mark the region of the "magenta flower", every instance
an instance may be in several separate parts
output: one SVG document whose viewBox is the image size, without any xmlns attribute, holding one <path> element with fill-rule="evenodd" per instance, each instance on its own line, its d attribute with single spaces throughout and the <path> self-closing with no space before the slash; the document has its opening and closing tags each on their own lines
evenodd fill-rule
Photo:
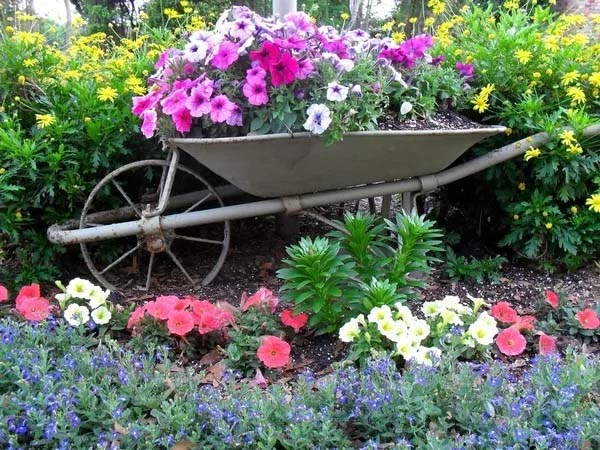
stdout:
<svg viewBox="0 0 600 450">
<path fill-rule="evenodd" d="M 467 80 L 474 77 L 474 66 L 470 64 L 458 62 L 456 64 L 456 68 L 461 76 L 466 80 Z"/>
<path fill-rule="evenodd" d="M 323 49 L 327 52 L 335 53 L 340 59 L 346 59 L 350 58 L 347 48 L 342 39 L 333 40 L 329 41 L 330 40 L 325 39 L 323 43 Z"/>
<path fill-rule="evenodd" d="M 310 33 L 314 30 L 314 26 L 311 21 L 310 16 L 303 12 L 294 12 L 292 13 L 288 13 L 284 18 L 286 22 L 286 26 L 300 32 L 306 33 Z"/>
<path fill-rule="evenodd" d="M 189 110 L 184 106 L 183 106 L 173 113 L 172 118 L 175 124 L 176 130 L 182 133 L 189 132 L 191 128 L 192 122 L 192 117 Z"/>
<path fill-rule="evenodd" d="M 257 61 L 263 69 L 268 69 L 271 65 L 276 63 L 280 59 L 281 53 L 278 46 L 270 42 L 264 42 L 260 50 L 250 52 L 250 59 L 253 61 Z"/>
<path fill-rule="evenodd" d="M 197 81 L 192 81 L 192 80 L 188 78 L 186 79 L 180 80 L 176 80 L 173 84 L 173 91 L 174 91 L 182 89 L 186 90 L 192 87 L 196 84 L 197 84 Z"/>
<path fill-rule="evenodd" d="M 248 81 L 255 78 L 261 79 L 265 79 L 266 75 L 266 71 L 261 67 L 254 67 L 252 68 L 247 70 L 246 73 L 246 80 Z"/>
<path fill-rule="evenodd" d="M 250 104 L 256 106 L 267 104 L 269 100 L 267 92 L 266 84 L 264 80 L 257 78 L 247 79 L 247 80 L 242 89 L 245 96 L 247 97 Z"/>
<path fill-rule="evenodd" d="M 429 35 L 420 34 L 402 43 L 400 47 L 401 51 L 406 55 L 408 59 L 419 59 L 423 57 L 425 53 L 433 44 L 433 37 Z"/>
<path fill-rule="evenodd" d="M 292 35 L 286 39 L 281 39 L 277 38 L 274 42 L 281 48 L 288 50 L 303 50 L 307 47 L 306 40 L 296 35 Z"/>
<path fill-rule="evenodd" d="M 439 55 L 435 57 L 434 57 L 431 62 L 430 64 L 433 65 L 438 65 L 444 62 L 446 59 L 444 55 Z"/>
<path fill-rule="evenodd" d="M 174 91 L 168 96 L 160 102 L 163 108 L 163 113 L 171 115 L 183 107 L 188 96 L 185 89 L 179 89 Z"/>
<path fill-rule="evenodd" d="M 210 117 L 213 122 L 221 123 L 227 121 L 231 116 L 236 105 L 228 99 L 228 97 L 224 95 L 219 95 L 211 100 L 211 106 Z"/>
<path fill-rule="evenodd" d="M 292 56 L 284 52 L 276 63 L 270 65 L 269 69 L 270 71 L 273 86 L 277 87 L 283 84 L 287 85 L 294 81 L 299 71 L 299 66 L 297 60 Z"/>
<path fill-rule="evenodd" d="M 132 113 L 137 116 L 141 116 L 143 112 L 154 107 L 158 102 L 162 94 L 162 90 L 151 92 L 144 96 L 137 96 L 132 98 L 133 104 Z"/>
<path fill-rule="evenodd" d="M 238 45 L 232 42 L 228 41 L 223 41 L 220 45 L 217 53 L 213 57 L 210 62 L 213 66 L 222 70 L 225 70 L 239 58 L 238 51 Z"/>
<path fill-rule="evenodd" d="M 157 114 L 154 109 L 148 109 L 142 112 L 141 117 L 143 120 L 141 130 L 143 134 L 146 138 L 150 138 L 153 136 L 156 129 Z"/>
<path fill-rule="evenodd" d="M 243 122 L 242 121 L 242 112 L 241 108 L 237 105 L 233 104 L 234 105 L 230 116 L 226 121 L 227 124 L 233 126 L 242 126 Z"/>
<path fill-rule="evenodd" d="M 160 54 L 158 59 L 154 66 L 155 69 L 159 69 L 164 67 L 166 64 L 168 60 L 172 50 L 174 50 L 175 49 L 169 48 Z"/>
<path fill-rule="evenodd" d="M 297 76 L 298 79 L 303 80 L 305 79 L 313 73 L 314 69 L 314 67 L 310 59 L 305 59 L 298 61 L 298 68 L 299 68 Z"/>
<path fill-rule="evenodd" d="M 187 99 L 185 103 L 186 108 L 188 108 L 192 117 L 199 117 L 203 115 L 208 114 L 211 110 L 210 94 L 207 96 L 205 93 L 206 91 L 203 86 L 199 86 L 192 89 L 190 95 Z"/>
<path fill-rule="evenodd" d="M 254 24 L 247 19 L 241 18 L 231 24 L 231 27 L 229 31 L 230 36 L 234 38 L 239 40 L 244 41 L 250 37 L 254 33 L 255 29 Z"/>
</svg>

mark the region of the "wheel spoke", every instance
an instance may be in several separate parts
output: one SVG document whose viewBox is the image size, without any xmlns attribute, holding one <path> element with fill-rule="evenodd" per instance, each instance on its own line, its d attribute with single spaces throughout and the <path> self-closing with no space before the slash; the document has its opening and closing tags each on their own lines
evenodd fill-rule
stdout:
<svg viewBox="0 0 600 450">
<path fill-rule="evenodd" d="M 99 227 L 104 225 L 102 224 L 94 223 L 90 222 L 86 222 L 85 225 L 88 227 Z"/>
<path fill-rule="evenodd" d="M 150 286 L 151 278 L 152 271 L 155 257 L 155 253 L 151 253 L 149 263 L 145 290 L 148 291 Z"/>
<path fill-rule="evenodd" d="M 200 200 L 194 204 L 184 211 L 184 213 L 190 212 L 191 211 L 195 209 L 203 203 L 209 198 L 213 195 L 213 194 L 209 192 L 209 193 Z"/>
<path fill-rule="evenodd" d="M 193 285 L 197 284 L 194 281 L 185 269 L 179 260 L 172 252 L 168 247 L 166 251 L 173 261 L 177 266 L 190 282 Z"/>
<path fill-rule="evenodd" d="M 138 208 L 133 202 L 128 195 L 123 189 L 119 183 L 114 179 L 111 179 L 112 182 L 135 212 L 138 216 L 140 218 L 143 216 Z"/>
<path fill-rule="evenodd" d="M 100 270 L 100 274 L 103 274 L 118 264 L 126 258 L 140 248 L 140 243 L 137 244 L 137 245 L 123 254 L 117 259 L 110 264 L 101 271 Z"/>
<path fill-rule="evenodd" d="M 176 239 L 180 239 L 192 241 L 212 244 L 219 245 L 223 245 L 223 241 L 214 240 L 210 239 L 195 237 L 187 236 L 176 234 L 173 237 Z"/>
</svg>

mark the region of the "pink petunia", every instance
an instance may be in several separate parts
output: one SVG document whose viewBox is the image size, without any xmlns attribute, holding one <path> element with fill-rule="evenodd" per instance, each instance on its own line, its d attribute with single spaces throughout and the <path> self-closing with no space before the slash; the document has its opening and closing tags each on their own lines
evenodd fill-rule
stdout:
<svg viewBox="0 0 600 450">
<path fill-rule="evenodd" d="M 246 73 L 246 81 L 249 81 L 256 78 L 263 80 L 266 76 L 266 71 L 261 67 L 257 66 L 247 70 Z"/>
<path fill-rule="evenodd" d="M 146 312 L 152 317 L 159 320 L 167 320 L 173 308 L 172 306 L 166 303 L 156 302 L 158 301 L 151 301 L 146 306 Z"/>
<path fill-rule="evenodd" d="M 551 307 L 555 309 L 558 308 L 559 304 L 559 297 L 554 291 L 550 290 L 546 290 L 546 301 Z"/>
<path fill-rule="evenodd" d="M 220 45 L 218 50 L 211 60 L 210 63 L 215 67 L 222 70 L 225 70 L 239 58 L 238 51 L 239 46 L 233 42 L 227 41 L 223 41 Z"/>
<path fill-rule="evenodd" d="M 223 323 L 217 310 L 213 312 L 207 312 L 203 313 L 200 317 L 195 320 L 198 326 L 198 330 L 199 334 L 207 334 L 211 332 L 219 330 L 222 327 Z"/>
<path fill-rule="evenodd" d="M 276 368 L 285 367 L 289 362 L 290 358 L 291 348 L 289 344 L 276 336 L 267 336 L 262 339 L 261 344 L 258 349 L 257 352 L 258 359 L 268 368 Z"/>
<path fill-rule="evenodd" d="M 242 110 L 238 105 L 234 104 L 234 106 L 230 116 L 229 117 L 226 121 L 227 124 L 231 126 L 242 126 L 243 124 L 242 114 Z"/>
<path fill-rule="evenodd" d="M 242 91 L 247 98 L 250 104 L 256 106 L 267 104 L 269 100 L 266 84 L 264 80 L 256 78 L 249 80 L 244 84 Z"/>
<path fill-rule="evenodd" d="M 298 61 L 298 65 L 299 69 L 297 74 L 297 78 L 301 80 L 303 80 L 310 76 L 314 71 L 314 67 L 310 59 L 305 59 Z"/>
<path fill-rule="evenodd" d="M 278 46 L 270 42 L 264 42 L 260 50 L 250 52 L 250 59 L 253 61 L 257 61 L 263 69 L 268 69 L 271 65 L 276 63 L 280 58 L 281 54 L 280 50 Z"/>
<path fill-rule="evenodd" d="M 160 102 L 162 106 L 163 112 L 164 114 L 173 115 L 184 106 L 188 96 L 185 89 L 179 89 L 174 91 Z"/>
<path fill-rule="evenodd" d="M 299 70 L 299 66 L 297 60 L 292 56 L 286 53 L 284 53 L 277 62 L 273 63 L 269 67 L 273 86 L 277 87 L 281 85 L 286 85 L 291 83 L 295 80 Z"/>
<path fill-rule="evenodd" d="M 268 307 L 271 312 L 273 313 L 279 303 L 279 298 L 275 296 L 273 292 L 266 288 L 261 287 L 256 293 L 249 297 L 248 297 L 246 293 L 242 293 L 241 303 L 240 307 L 243 312 L 247 311 L 250 307 Z"/>
<path fill-rule="evenodd" d="M 185 102 L 185 106 L 189 109 L 191 116 L 196 117 L 200 117 L 207 114 L 211 111 L 211 104 L 209 96 L 206 96 L 206 90 L 203 86 L 199 86 L 192 89 L 189 96 Z"/>
<path fill-rule="evenodd" d="M 278 38 L 273 41 L 281 48 L 288 50 L 304 50 L 307 46 L 306 40 L 296 35 L 292 35 L 285 39 L 280 39 Z"/>
<path fill-rule="evenodd" d="M 172 114 L 172 118 L 175 125 L 176 130 L 182 133 L 190 132 L 193 119 L 189 109 L 183 106 Z"/>
<path fill-rule="evenodd" d="M 491 315 L 496 319 L 502 322 L 507 323 L 514 323 L 517 321 L 518 315 L 517 311 L 512 307 L 510 303 L 506 302 L 498 302 L 492 306 L 491 311 Z"/>
<path fill-rule="evenodd" d="M 146 138 L 150 138 L 153 136 L 157 126 L 157 112 L 153 109 L 149 109 L 144 111 L 141 115 L 143 122 L 141 128 L 142 133 Z"/>
<path fill-rule="evenodd" d="M 194 326 L 194 319 L 191 313 L 186 311 L 172 311 L 168 318 L 167 323 L 167 327 L 170 333 L 176 335 L 180 336 L 184 336 L 188 333 L 193 330 Z"/>
<path fill-rule="evenodd" d="M 223 95 L 215 96 L 211 101 L 211 106 L 210 117 L 213 122 L 222 123 L 229 119 L 234 110 L 235 104 L 229 100 L 227 96 Z"/>
<path fill-rule="evenodd" d="M 556 352 L 556 340 L 554 337 L 547 335 L 542 332 L 539 337 L 539 353 L 542 355 L 547 355 Z"/>
<path fill-rule="evenodd" d="M 521 354 L 524 350 L 526 346 L 526 341 L 523 335 L 519 331 L 512 327 L 510 327 L 500 332 L 496 338 L 496 343 L 501 352 L 506 355 L 511 356 L 515 356 Z"/>
<path fill-rule="evenodd" d="M 420 34 L 412 38 L 407 40 L 400 45 L 400 47 L 403 52 L 408 58 L 413 59 L 420 59 L 424 56 L 426 51 L 433 46 L 434 41 L 431 35 Z"/>
<path fill-rule="evenodd" d="M 297 31 L 305 33 L 309 33 L 313 31 L 315 27 L 311 20 L 310 16 L 303 12 L 293 12 L 287 14 L 284 18 L 287 26 Z"/>
<path fill-rule="evenodd" d="M 526 316 L 518 316 L 516 320 L 511 326 L 521 331 L 525 330 L 530 331 L 534 329 L 534 324 L 537 319 L 533 316 L 529 315 L 524 315 Z"/>
<path fill-rule="evenodd" d="M 41 321 L 47 318 L 50 314 L 50 305 L 48 300 L 42 297 L 22 297 L 20 302 L 16 307 L 17 311 L 26 319 L 30 321 Z"/>
<path fill-rule="evenodd" d="M 292 328 L 293 328 L 296 333 L 300 331 L 306 324 L 308 320 L 308 315 L 305 313 L 294 314 L 291 309 L 287 309 L 281 312 L 280 318 L 283 324 Z"/>
<path fill-rule="evenodd" d="M 127 324 L 127 329 L 131 329 L 142 319 L 146 312 L 146 305 L 142 305 L 134 310 L 131 314 Z"/>
<path fill-rule="evenodd" d="M 8 300 L 8 291 L 6 287 L 2 285 L 0 285 L 0 302 L 3 302 Z"/>
<path fill-rule="evenodd" d="M 575 315 L 577 319 L 582 328 L 592 330 L 594 330 L 600 327 L 600 319 L 597 314 L 596 311 L 588 307 L 587 309 L 580 311 Z"/>
<path fill-rule="evenodd" d="M 155 91 L 143 96 L 137 96 L 132 98 L 133 106 L 131 111 L 135 115 L 141 117 L 144 111 L 154 108 L 159 101 L 162 95 L 162 91 Z"/>
</svg>

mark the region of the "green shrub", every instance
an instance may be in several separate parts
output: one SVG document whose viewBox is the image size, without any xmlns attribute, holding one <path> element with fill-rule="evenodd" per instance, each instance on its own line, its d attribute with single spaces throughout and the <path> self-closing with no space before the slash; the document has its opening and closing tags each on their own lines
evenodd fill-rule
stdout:
<svg viewBox="0 0 600 450">
<path fill-rule="evenodd" d="M 446 252 L 445 271 L 450 278 L 457 279 L 475 280 L 479 283 L 486 279 L 496 282 L 500 279 L 500 272 L 502 265 L 507 262 L 506 258 L 502 256 L 491 257 L 479 259 L 472 257 L 469 259 L 463 256 L 457 256 L 450 247 L 446 247 Z"/>
</svg>

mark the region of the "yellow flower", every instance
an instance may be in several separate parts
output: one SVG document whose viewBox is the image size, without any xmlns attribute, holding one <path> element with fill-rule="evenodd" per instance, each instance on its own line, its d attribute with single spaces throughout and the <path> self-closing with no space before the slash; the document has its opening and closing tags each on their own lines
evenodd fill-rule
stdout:
<svg viewBox="0 0 600 450">
<path fill-rule="evenodd" d="M 542 216 L 544 217 L 548 217 L 548 213 L 545 211 L 543 211 Z"/>
<path fill-rule="evenodd" d="M 532 56 L 533 56 L 531 52 L 527 50 L 519 49 L 515 51 L 514 55 L 517 60 L 522 64 L 526 64 L 531 60 Z"/>
<path fill-rule="evenodd" d="M 92 120 L 91 118 L 86 116 L 85 118 L 84 116 L 84 122 L 86 122 L 86 123 L 91 121 Z"/>
<path fill-rule="evenodd" d="M 418 17 L 413 17 L 409 18 L 409 23 L 414 24 L 416 23 L 418 19 L 416 18 Z"/>
<path fill-rule="evenodd" d="M 28 68 L 36 65 L 37 64 L 37 60 L 34 58 L 28 58 L 23 61 L 23 66 Z"/>
<path fill-rule="evenodd" d="M 485 95 L 486 97 L 490 95 L 495 89 L 495 84 L 487 84 L 486 86 L 481 89 L 481 91 L 480 95 Z"/>
<path fill-rule="evenodd" d="M 21 98 L 19 96 L 15 96 L 14 99 L 15 102 L 20 102 Z"/>
<path fill-rule="evenodd" d="M 572 86 L 567 88 L 567 96 L 569 96 L 571 100 L 571 104 L 581 104 L 585 103 L 586 99 L 586 97 L 584 92 L 580 87 L 574 86 Z"/>
<path fill-rule="evenodd" d="M 505 133 L 508 137 L 509 136 L 511 135 L 513 131 L 512 128 L 508 127 L 505 129 Z"/>
<path fill-rule="evenodd" d="M 572 71 L 565 74 L 561 77 L 561 84 L 565 86 L 567 86 L 571 84 L 575 81 L 579 79 L 580 73 L 576 70 Z"/>
<path fill-rule="evenodd" d="M 574 155 L 583 153 L 583 150 L 581 146 L 577 143 L 573 144 L 568 145 L 567 152 Z"/>
<path fill-rule="evenodd" d="M 6 29 L 7 34 L 11 34 L 14 33 L 15 30 L 14 27 L 13 27 L 9 25 L 10 26 L 6 26 L 5 31 Z"/>
<path fill-rule="evenodd" d="M 546 74 L 549 76 L 551 76 L 553 74 L 553 70 L 549 68 L 546 70 Z"/>
<path fill-rule="evenodd" d="M 519 220 L 520 216 L 518 214 L 514 214 L 513 217 L 513 219 L 516 220 L 514 221 Z"/>
<path fill-rule="evenodd" d="M 193 8 L 187 7 L 183 9 L 183 12 L 186 14 L 190 14 L 194 11 Z"/>
<path fill-rule="evenodd" d="M 102 101 L 108 101 L 112 102 L 117 98 L 118 94 L 118 93 L 115 89 L 110 86 L 107 87 L 99 88 L 97 92 L 97 98 Z"/>
<path fill-rule="evenodd" d="M 504 8 L 509 9 L 513 9 L 515 10 L 519 8 L 519 1 L 517 0 L 509 0 L 503 4 Z"/>
<path fill-rule="evenodd" d="M 570 209 L 571 213 L 573 214 L 577 214 L 578 210 L 579 209 L 575 206 L 572 206 Z"/>
<path fill-rule="evenodd" d="M 600 194 L 593 194 L 589 197 L 591 198 L 586 199 L 586 205 L 589 206 L 589 209 L 595 212 L 600 213 Z"/>
<path fill-rule="evenodd" d="M 526 184 L 524 182 L 520 182 L 518 185 L 518 189 L 522 191 L 526 190 Z"/>
<path fill-rule="evenodd" d="M 590 74 L 589 79 L 590 84 L 596 87 L 600 87 L 600 72 L 592 72 L 594 73 Z"/>
<path fill-rule="evenodd" d="M 528 161 L 534 158 L 536 158 L 540 156 L 541 152 L 540 150 L 536 148 L 530 147 L 530 149 L 525 152 L 524 159 L 526 161 Z"/>
<path fill-rule="evenodd" d="M 23 220 L 22 219 L 23 215 L 22 215 L 21 211 L 17 211 L 15 214 L 15 217 L 17 221 Z"/>
<path fill-rule="evenodd" d="M 576 142 L 576 140 L 574 136 L 574 132 L 571 130 L 563 130 L 559 135 L 561 142 L 562 143 L 567 146 L 574 142 Z"/>
<path fill-rule="evenodd" d="M 534 78 L 539 78 L 541 77 L 541 73 L 539 72 L 533 72 L 532 75 Z"/>
<path fill-rule="evenodd" d="M 141 12 L 140 12 L 139 16 L 141 20 L 147 20 L 149 17 L 147 13 L 143 11 Z"/>
<path fill-rule="evenodd" d="M 488 39 L 492 40 L 496 38 L 496 37 L 495 33 L 491 33 L 488 35 Z"/>
<path fill-rule="evenodd" d="M 429 17 L 425 19 L 424 23 L 425 27 L 430 27 L 434 25 L 435 21 L 436 20 L 432 17 Z"/>
<path fill-rule="evenodd" d="M 20 85 L 21 83 L 21 85 L 25 84 L 26 79 L 25 76 L 21 75 L 19 75 L 17 80 Z"/>
<path fill-rule="evenodd" d="M 545 224 L 545 228 L 549 230 L 552 229 L 553 225 L 551 222 L 549 222 Z"/>
<path fill-rule="evenodd" d="M 393 19 L 392 21 L 385 22 L 382 26 L 382 31 L 388 32 L 392 30 L 394 23 Z"/>
<path fill-rule="evenodd" d="M 180 18 L 183 16 L 179 12 L 172 8 L 165 8 L 163 11 L 163 12 L 167 17 L 169 19 L 175 19 Z"/>
<path fill-rule="evenodd" d="M 405 33 L 401 32 L 394 32 L 392 35 L 392 39 L 393 39 L 395 43 L 399 43 L 403 41 L 405 38 Z"/>
<path fill-rule="evenodd" d="M 2 167 L 0 167 L 0 175 L 3 175 L 6 171 L 6 169 Z"/>
<path fill-rule="evenodd" d="M 55 123 L 56 120 L 53 115 L 49 114 L 37 114 L 35 115 L 36 119 L 36 122 L 39 128 L 44 128 L 51 125 Z"/>
<path fill-rule="evenodd" d="M 473 110 L 478 111 L 476 112 L 482 113 L 486 111 L 489 107 L 489 105 L 487 102 L 487 98 L 484 98 L 478 95 L 475 99 L 471 100 L 471 103 L 474 104 Z"/>
<path fill-rule="evenodd" d="M 340 14 L 341 19 L 345 21 L 349 20 L 350 19 L 350 15 L 346 12 L 344 12 Z"/>
</svg>

